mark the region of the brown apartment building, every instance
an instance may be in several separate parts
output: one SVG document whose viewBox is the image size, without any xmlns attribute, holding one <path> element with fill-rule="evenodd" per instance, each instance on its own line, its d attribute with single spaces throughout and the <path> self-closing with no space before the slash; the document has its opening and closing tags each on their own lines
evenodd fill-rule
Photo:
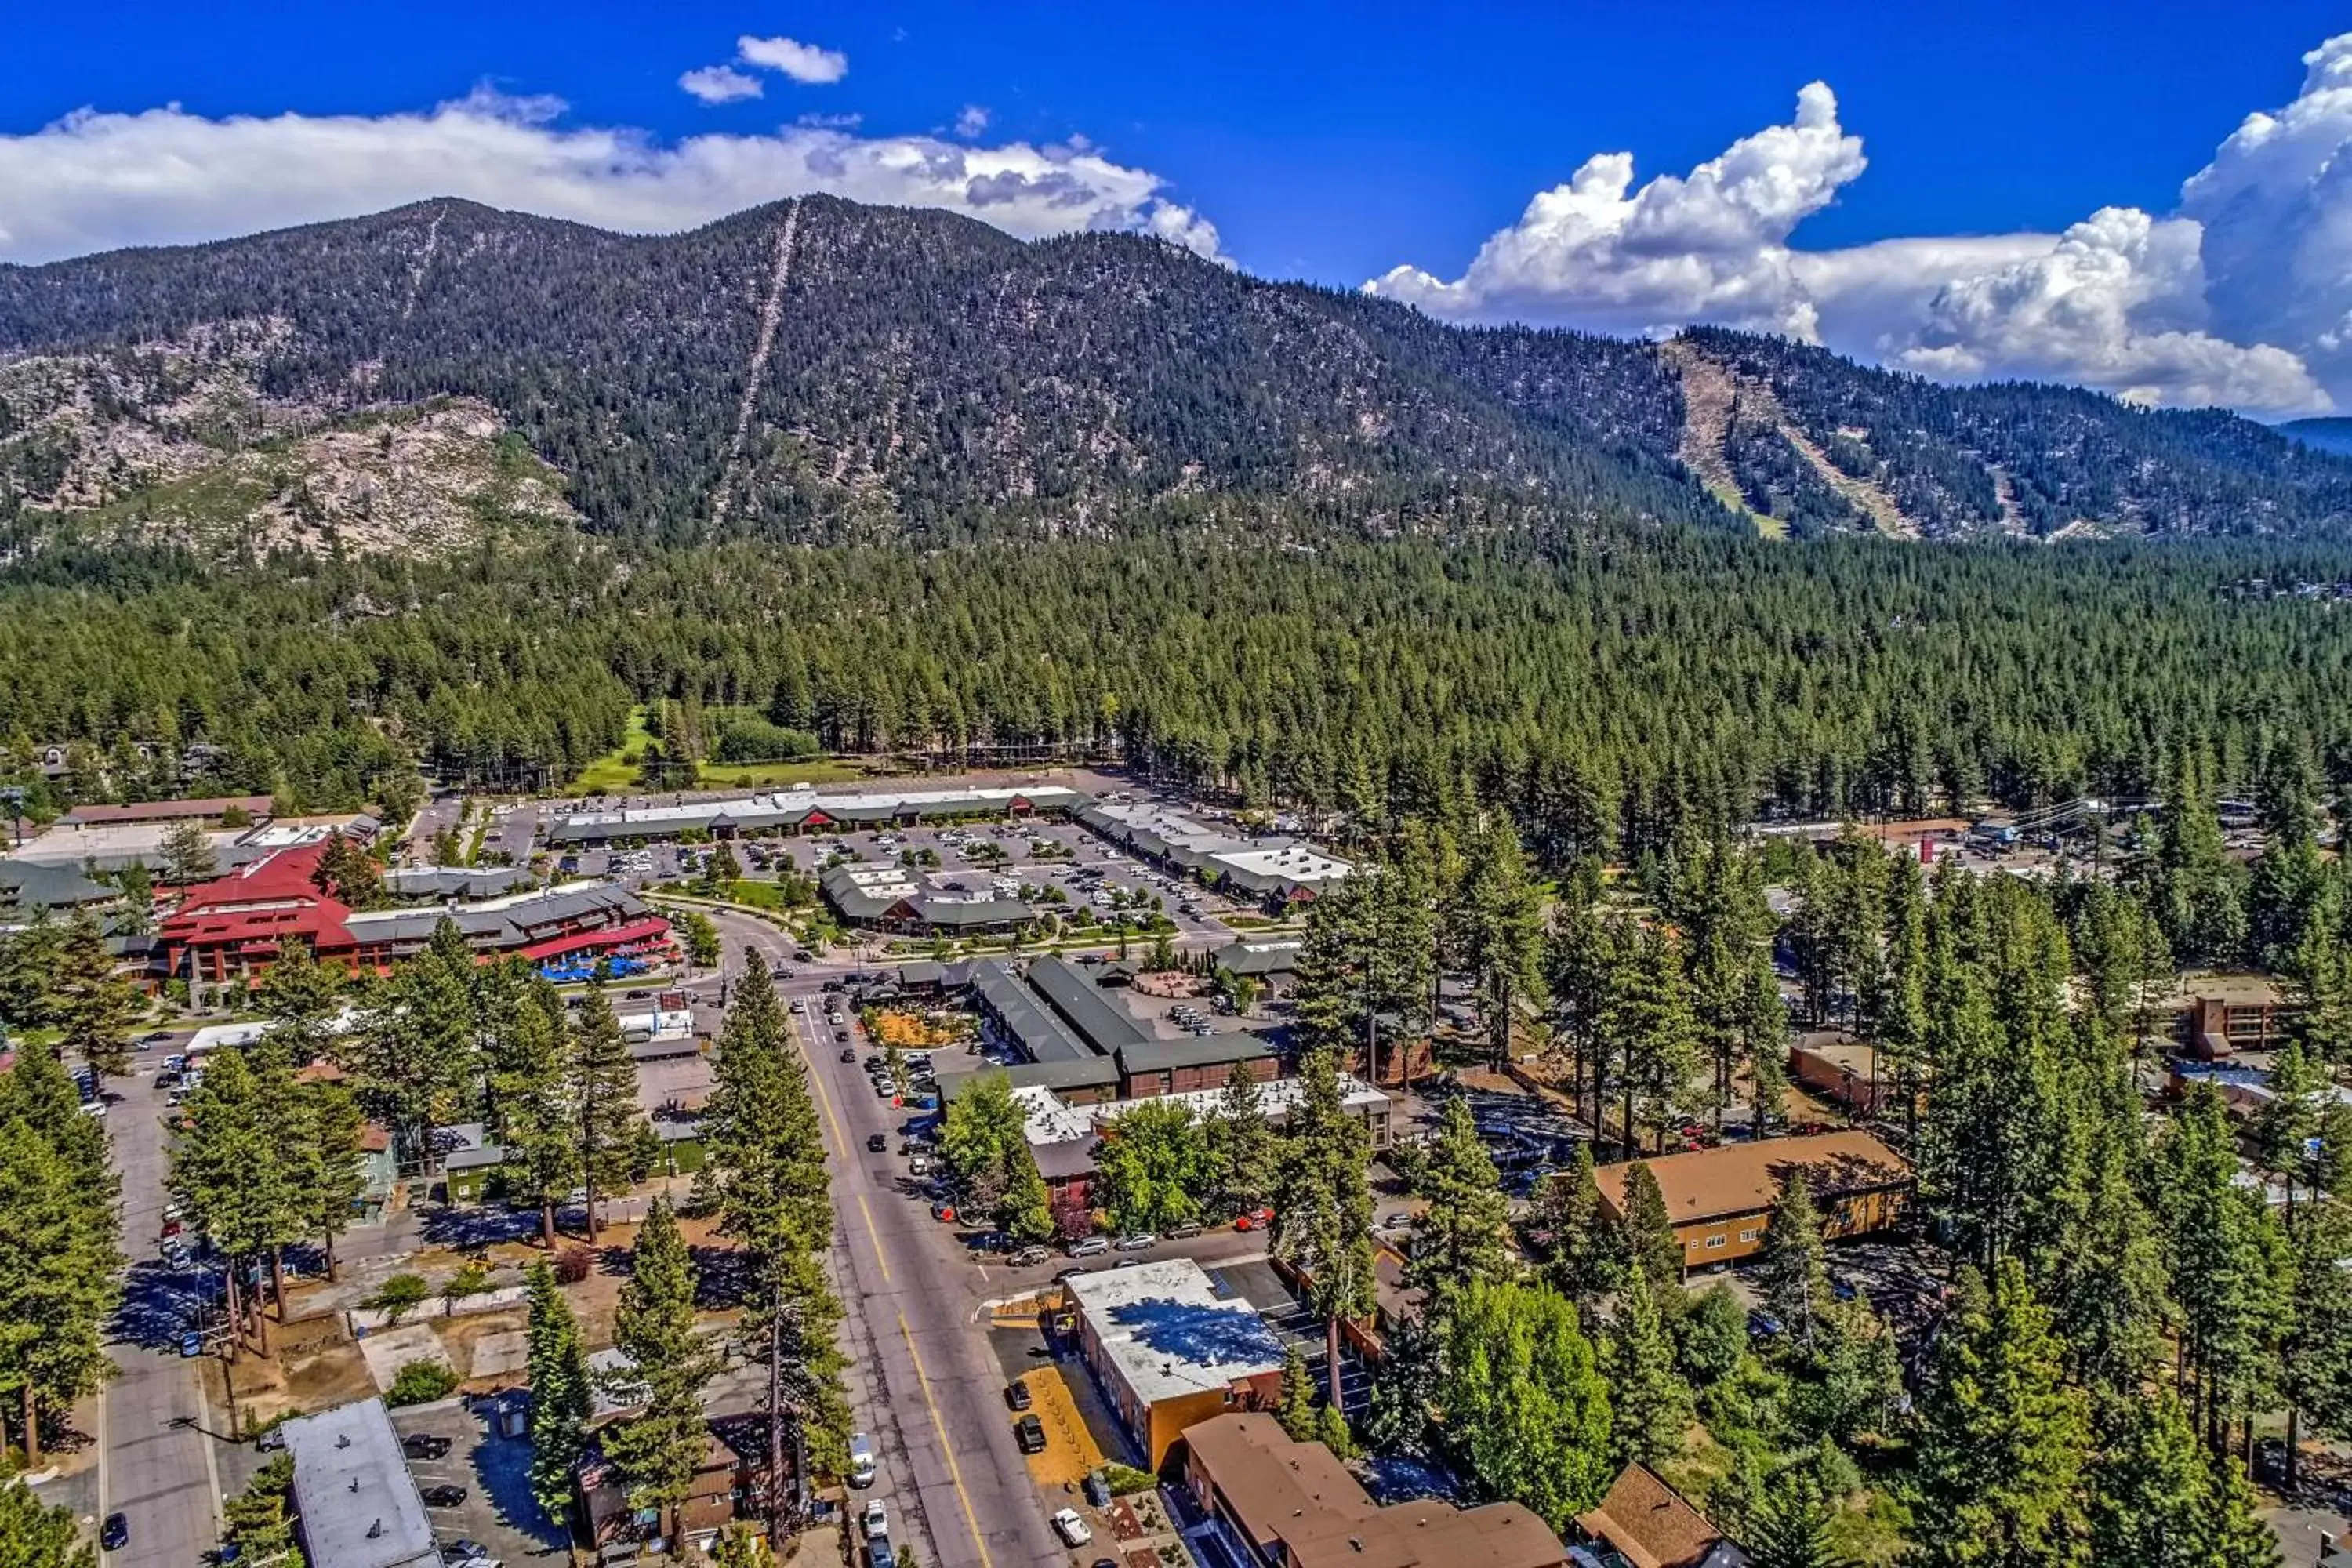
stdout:
<svg viewBox="0 0 2352 1568">
<path fill-rule="evenodd" d="M 1535 1513 L 1516 1502 L 1463 1510 L 1435 1499 L 1384 1506 L 1375 1503 L 1327 1447 L 1291 1440 L 1271 1415 L 1219 1415 L 1185 1430 L 1181 1478 L 1230 1545 L 1258 1568 L 1564 1568 L 1568 1550 Z"/>
<path fill-rule="evenodd" d="M 1738 1260 L 1760 1252 L 1767 1220 L 1789 1174 L 1801 1168 L 1808 1176 L 1826 1236 L 1833 1238 L 1868 1234 L 1898 1224 L 1908 1204 L 1913 1174 L 1907 1163 L 1867 1132 L 1849 1130 L 1813 1137 L 1769 1139 L 1648 1160 L 1683 1248 L 1685 1268 Z M 1602 1206 L 1612 1218 L 1623 1218 L 1628 1163 L 1601 1167 L 1594 1173 Z"/>
<path fill-rule="evenodd" d="M 733 1521 L 761 1520 L 767 1516 L 769 1475 L 766 1425 L 761 1416 L 741 1415 L 713 1418 L 686 1498 L 674 1514 L 679 1532 L 691 1541 L 710 1537 Z M 576 1471 L 575 1483 L 588 1521 L 590 1539 L 600 1551 L 641 1531 L 621 1477 L 598 1448 L 592 1447 Z M 785 1460 L 791 1465 L 794 1454 L 788 1445 Z"/>
<path fill-rule="evenodd" d="M 2221 1060 L 2240 1051 L 2271 1048 L 2285 1043 L 2305 1010 L 2277 982 L 2263 975 L 2232 973 L 2203 976 L 2189 983 L 2187 994 L 2178 1004 L 2173 1026 L 2174 1037 L 2192 1055 L 2206 1060 Z"/>
</svg>

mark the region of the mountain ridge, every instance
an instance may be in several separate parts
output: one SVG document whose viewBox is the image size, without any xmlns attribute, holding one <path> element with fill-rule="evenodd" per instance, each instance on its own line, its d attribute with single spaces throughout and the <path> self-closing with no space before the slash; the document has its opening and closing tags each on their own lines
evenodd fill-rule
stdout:
<svg viewBox="0 0 2352 1568">
<path fill-rule="evenodd" d="M 2298 442 L 2319 450 L 2337 455 L 2352 456 L 2352 417 L 2330 416 L 2294 419 L 2278 424 L 2274 428 Z"/>
<path fill-rule="evenodd" d="M 6 367 L 46 356 L 102 365 L 157 344 L 257 334 L 252 402 L 321 423 L 458 398 L 495 410 L 563 478 L 567 501 L 591 531 L 665 542 L 736 534 L 806 542 L 903 536 L 945 542 L 1003 531 L 1086 536 L 1140 526 L 1223 527 L 1284 534 L 1463 533 L 1612 521 L 1926 537 L 2259 534 L 2337 538 L 2352 531 L 2352 465 L 2229 414 L 2147 413 L 2072 388 L 1938 386 L 1784 341 L 1697 328 L 1663 344 L 1525 327 L 1455 327 L 1366 295 L 1254 279 L 1145 237 L 1096 234 L 1026 243 L 960 216 L 807 196 L 752 208 L 677 235 L 628 236 L 451 199 L 199 246 L 111 252 L 34 267 L 0 267 L 0 516 L 28 538 L 75 510 L 121 501 L 142 483 L 134 465 L 110 493 L 59 490 L 58 471 L 94 472 L 86 435 L 35 442 L 5 388 Z M 1704 367 L 1718 416 L 1696 437 L 1685 379 Z M 133 397 L 110 416 L 134 427 L 159 411 Z"/>
</svg>

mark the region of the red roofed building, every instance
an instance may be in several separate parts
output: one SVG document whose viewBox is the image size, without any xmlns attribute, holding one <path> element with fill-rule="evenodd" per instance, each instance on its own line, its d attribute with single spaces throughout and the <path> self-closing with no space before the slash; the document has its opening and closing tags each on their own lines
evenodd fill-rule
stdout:
<svg viewBox="0 0 2352 1568">
<path fill-rule="evenodd" d="M 165 973 L 174 978 L 218 982 L 261 973 L 275 960 L 280 942 L 289 936 L 304 940 L 321 959 L 347 955 L 356 947 L 344 923 L 352 910 L 320 889 L 314 878 L 327 845 L 320 843 L 278 851 L 217 879 L 184 889 L 176 909 L 162 921 L 157 933 Z"/>
<path fill-rule="evenodd" d="M 453 921 L 478 963 L 517 956 L 537 963 L 624 954 L 658 963 L 670 955 L 669 923 L 625 889 L 608 883 L 575 883 L 473 902 L 357 912 L 320 889 L 315 879 L 327 841 L 277 851 L 220 878 L 187 888 L 157 932 L 163 973 L 171 977 L 215 983 L 257 976 L 267 970 L 289 936 L 306 942 L 319 960 L 381 972 L 423 950 L 442 920 Z"/>
</svg>

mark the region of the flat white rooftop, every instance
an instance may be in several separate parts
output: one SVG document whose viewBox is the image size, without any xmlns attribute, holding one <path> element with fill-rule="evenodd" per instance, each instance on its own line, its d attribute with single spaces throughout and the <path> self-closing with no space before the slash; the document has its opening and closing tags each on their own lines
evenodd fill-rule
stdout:
<svg viewBox="0 0 2352 1568">
<path fill-rule="evenodd" d="M 1219 1295 L 1197 1263 L 1181 1257 L 1076 1275 L 1066 1287 L 1118 1376 L 1146 1405 L 1183 1395 L 1225 1389 L 1242 1379 L 1279 1372 L 1286 1363 L 1284 1343 L 1247 1300 Z"/>
<path fill-rule="evenodd" d="M 1139 1100 L 1069 1104 L 1049 1089 L 1033 1085 L 1013 1089 L 1013 1095 L 1027 1115 L 1024 1134 L 1032 1145 L 1066 1142 L 1097 1136 L 1102 1124 L 1141 1103 L 1181 1105 L 1199 1120 L 1213 1114 L 1223 1095 L 1223 1088 L 1181 1092 Z M 1270 1121 L 1281 1122 L 1298 1103 L 1306 1091 L 1303 1079 L 1287 1077 L 1260 1083 L 1261 1110 Z M 1344 1073 L 1339 1078 L 1343 1107 L 1356 1112 L 1390 1102 L 1384 1092 Z"/>
<path fill-rule="evenodd" d="M 378 1397 L 287 1421 L 280 1429 L 295 1467 L 294 1491 L 310 1561 L 336 1568 L 438 1568 L 440 1561 L 430 1521 L 383 1401 Z"/>
<path fill-rule="evenodd" d="M 193 1058 L 225 1047 L 243 1047 L 258 1042 L 272 1026 L 263 1021 L 242 1022 L 208 1026 L 197 1030 L 184 1048 L 184 1054 Z M 358 1009 L 345 1005 L 325 1026 L 328 1033 L 339 1036 L 351 1033 L 359 1027 L 362 1016 Z"/>
<path fill-rule="evenodd" d="M 1224 868 L 1255 875 L 1284 878 L 1305 884 L 1340 879 L 1353 869 L 1348 862 L 1296 841 L 1286 845 L 1260 848 L 1223 849 L 1212 852 L 1208 858 Z"/>
<path fill-rule="evenodd" d="M 85 826 L 58 824 L 40 832 L 9 852 L 14 859 L 41 863 L 79 862 L 85 859 L 159 858 L 165 837 L 178 825 L 167 821 Z M 216 857 L 236 845 L 246 829 L 208 830 L 203 835 Z"/>
<path fill-rule="evenodd" d="M 989 786 L 942 790 L 878 791 L 823 795 L 806 786 L 682 804 L 564 814 L 559 821 L 583 826 L 658 827 L 665 824 L 702 821 L 727 811 L 793 812 L 969 805 L 978 809 L 1005 806 L 1017 797 L 1037 805 L 1062 805 L 1079 798 L 1076 791 L 1066 786 Z"/>
</svg>

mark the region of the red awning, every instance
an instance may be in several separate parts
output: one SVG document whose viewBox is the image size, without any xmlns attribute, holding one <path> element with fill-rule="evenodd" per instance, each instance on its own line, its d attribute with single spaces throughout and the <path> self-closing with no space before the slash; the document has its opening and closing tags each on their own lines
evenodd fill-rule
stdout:
<svg viewBox="0 0 2352 1568">
<path fill-rule="evenodd" d="M 574 933 L 533 943 L 520 950 L 521 957 L 534 961 L 551 958 L 586 949 L 613 947 L 664 936 L 669 931 L 669 922 L 661 917 L 649 917 L 620 926 Z"/>
</svg>

